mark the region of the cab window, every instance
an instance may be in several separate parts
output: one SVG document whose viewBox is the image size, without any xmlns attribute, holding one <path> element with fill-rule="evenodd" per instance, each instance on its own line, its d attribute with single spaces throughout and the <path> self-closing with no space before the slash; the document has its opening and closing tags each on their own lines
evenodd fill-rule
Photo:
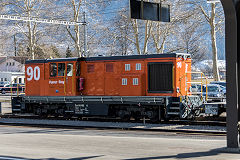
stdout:
<svg viewBox="0 0 240 160">
<path fill-rule="evenodd" d="M 50 70 L 50 77 L 56 77 L 57 73 L 57 64 L 55 63 L 50 63 L 50 68 L 49 66 Z"/>
<path fill-rule="evenodd" d="M 73 74 L 73 63 L 68 63 L 67 66 L 67 76 L 72 76 Z"/>
<path fill-rule="evenodd" d="M 65 63 L 58 63 L 58 76 L 64 76 L 65 67 Z"/>
</svg>

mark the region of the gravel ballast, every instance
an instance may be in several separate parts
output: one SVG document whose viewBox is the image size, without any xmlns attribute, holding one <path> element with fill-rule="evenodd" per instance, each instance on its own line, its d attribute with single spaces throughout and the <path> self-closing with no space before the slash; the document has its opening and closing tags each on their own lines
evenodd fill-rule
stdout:
<svg viewBox="0 0 240 160">
<path fill-rule="evenodd" d="M 157 131 L 155 130 L 162 131 L 160 130 L 167 131 L 183 131 L 202 132 L 221 133 L 225 134 L 226 132 L 226 127 L 222 126 L 216 126 L 196 125 L 187 125 L 167 124 L 153 124 L 133 123 L 113 122 L 103 122 L 87 121 L 83 121 L 63 120 L 44 120 L 28 119 L 8 118 L 0 118 L 0 124 L 15 124 L 36 125 L 57 126 L 80 127 L 99 128 L 128 129 L 144 130 L 148 130 Z"/>
</svg>

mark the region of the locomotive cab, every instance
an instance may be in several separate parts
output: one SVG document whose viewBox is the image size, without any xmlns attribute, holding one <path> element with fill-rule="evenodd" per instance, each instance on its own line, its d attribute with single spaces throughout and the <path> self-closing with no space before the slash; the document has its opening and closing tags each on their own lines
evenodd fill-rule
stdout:
<svg viewBox="0 0 240 160">
<path fill-rule="evenodd" d="M 26 91 L 26 95 L 31 96 L 52 96 L 50 95 L 59 96 L 74 96 L 79 95 L 79 82 L 81 70 L 80 72 L 80 66 L 81 62 L 80 62 L 79 58 L 70 58 L 68 59 L 50 59 L 39 61 L 34 60 L 32 61 L 27 61 L 26 64 L 26 78 L 27 76 L 26 87 L 28 88 Z"/>
<path fill-rule="evenodd" d="M 49 75 L 47 76 L 49 88 L 48 89 L 47 95 L 64 96 L 75 96 L 79 95 L 79 87 L 80 89 L 79 81 L 81 72 L 80 67 L 81 69 L 80 64 L 81 66 L 79 59 L 75 58 L 76 59 L 71 59 L 64 61 L 48 60 L 46 64 L 47 66 L 45 67 L 49 66 Z"/>
</svg>

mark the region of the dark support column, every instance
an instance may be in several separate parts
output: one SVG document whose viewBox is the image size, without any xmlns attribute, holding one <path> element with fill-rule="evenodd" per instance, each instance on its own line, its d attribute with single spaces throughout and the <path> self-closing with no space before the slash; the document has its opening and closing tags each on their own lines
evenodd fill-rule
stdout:
<svg viewBox="0 0 240 160">
<path fill-rule="evenodd" d="M 238 42 L 240 42 L 240 28 L 239 30 L 240 24 L 240 0 L 238 0 L 236 3 L 237 19 L 238 32 L 237 35 Z M 238 128 L 239 136 L 238 134 L 239 138 L 239 142 L 238 144 L 240 148 L 240 106 L 238 106 Z M 238 51 L 237 49 L 238 55 L 238 63 L 240 67 L 240 49 L 239 49 L 240 47 L 238 46 Z M 239 92 L 240 90 L 240 83 L 237 84 L 239 84 L 238 87 Z M 240 102 L 240 95 L 239 93 L 238 102 Z M 238 83 L 240 80 L 240 78 L 238 74 Z"/>
<path fill-rule="evenodd" d="M 239 0 L 221 0 L 224 10 L 225 14 L 226 44 L 226 55 L 227 77 L 227 147 L 230 148 L 239 148 L 238 129 L 237 124 L 238 126 L 239 116 L 239 109 L 238 104 L 240 101 L 240 97 L 238 94 L 239 88 L 240 90 L 240 85 L 238 85 L 240 81 L 240 76 L 238 79 L 238 73 L 240 69 L 240 52 L 238 56 L 237 41 L 239 36 L 237 24 L 238 23 L 237 16 L 237 7 L 239 4 Z"/>
<path fill-rule="evenodd" d="M 237 38 L 239 42 L 240 40 L 240 30 L 239 32 L 240 28 L 239 30 L 240 24 L 240 0 L 238 0 L 236 3 L 237 18 L 237 23 L 238 29 Z M 238 64 L 240 64 L 240 48 L 239 50 L 240 47 L 238 47 L 238 51 L 237 49 L 239 55 L 238 58 Z M 240 106 L 238 109 L 238 119 L 240 123 Z M 240 103 L 240 98 L 239 96 L 238 99 Z M 240 77 L 238 78 L 239 80 L 240 82 Z M 238 89 L 240 89 L 240 84 L 239 87 Z M 240 94 L 238 95 L 240 96 Z"/>
</svg>

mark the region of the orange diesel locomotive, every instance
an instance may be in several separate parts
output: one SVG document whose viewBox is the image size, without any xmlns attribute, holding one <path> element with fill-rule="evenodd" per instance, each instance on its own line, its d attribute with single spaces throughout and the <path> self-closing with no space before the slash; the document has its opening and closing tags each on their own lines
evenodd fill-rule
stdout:
<svg viewBox="0 0 240 160">
<path fill-rule="evenodd" d="M 191 74 L 186 74 L 191 71 L 191 59 L 189 54 L 175 53 L 173 54 L 137 55 L 127 56 L 99 57 L 81 58 L 74 58 L 35 60 L 26 61 L 25 69 L 26 83 L 25 95 L 13 98 L 12 101 L 13 112 L 32 113 L 39 115 L 74 116 L 104 116 L 119 117 L 123 119 L 128 119 L 131 117 L 138 119 L 145 117 L 156 120 L 163 118 L 177 117 L 182 118 L 192 117 L 202 104 L 198 96 L 187 95 L 190 86 Z"/>
</svg>

